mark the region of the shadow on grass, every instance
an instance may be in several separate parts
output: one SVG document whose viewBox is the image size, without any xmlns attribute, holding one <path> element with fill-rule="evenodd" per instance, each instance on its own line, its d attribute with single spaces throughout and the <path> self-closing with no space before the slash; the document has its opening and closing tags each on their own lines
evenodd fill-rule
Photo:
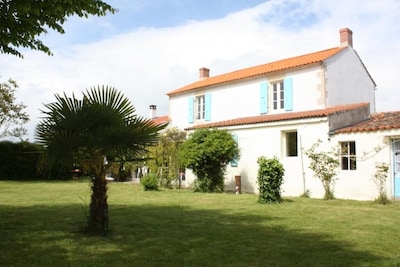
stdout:
<svg viewBox="0 0 400 267">
<path fill-rule="evenodd" d="M 0 206 L 0 233 L 2 240 L 0 244 L 0 266 L 375 266 L 381 263 L 384 259 L 363 251 L 355 250 L 350 244 L 332 240 L 331 236 L 312 233 L 295 231 L 279 226 L 278 218 L 232 214 L 225 214 L 219 210 L 196 210 L 181 206 L 110 206 L 110 216 L 113 232 L 109 237 L 89 237 L 77 232 L 84 222 L 80 206 L 52 206 L 16 207 Z"/>
</svg>

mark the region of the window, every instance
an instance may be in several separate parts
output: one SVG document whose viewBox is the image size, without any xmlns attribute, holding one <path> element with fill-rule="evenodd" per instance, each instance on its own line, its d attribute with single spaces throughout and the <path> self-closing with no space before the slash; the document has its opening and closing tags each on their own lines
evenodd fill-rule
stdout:
<svg viewBox="0 0 400 267">
<path fill-rule="evenodd" d="M 272 83 L 273 93 L 273 109 L 276 110 L 280 109 L 284 109 L 284 85 L 283 80 L 280 81 Z"/>
<path fill-rule="evenodd" d="M 354 141 L 349 141 L 347 142 L 341 142 L 340 145 L 341 170 L 356 170 L 356 146 Z"/>
<path fill-rule="evenodd" d="M 259 92 L 259 106 L 260 114 L 266 114 L 270 112 L 269 108 L 273 111 L 280 112 L 283 110 L 288 111 L 293 111 L 293 80 L 291 77 L 287 77 L 282 80 L 274 81 L 272 82 L 264 81 L 260 83 Z"/>
<path fill-rule="evenodd" d="M 199 96 L 198 95 L 195 99 L 195 119 L 197 120 L 201 120 L 205 118 L 205 96 L 203 95 Z"/>
<path fill-rule="evenodd" d="M 210 121 L 211 119 L 211 94 L 207 93 L 207 94 L 196 96 L 190 96 L 188 99 L 188 122 L 190 123 L 194 123 L 194 121 L 202 120 L 206 121 Z"/>
<path fill-rule="evenodd" d="M 286 156 L 291 157 L 297 157 L 298 155 L 298 140 L 297 131 L 293 131 L 295 132 L 287 132 L 285 133 L 286 145 Z"/>
</svg>

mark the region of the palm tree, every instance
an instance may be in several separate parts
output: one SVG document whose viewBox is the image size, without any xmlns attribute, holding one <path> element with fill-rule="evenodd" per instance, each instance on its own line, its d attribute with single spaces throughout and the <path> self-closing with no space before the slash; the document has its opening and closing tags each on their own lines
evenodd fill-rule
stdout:
<svg viewBox="0 0 400 267">
<path fill-rule="evenodd" d="M 46 110 L 41 112 L 45 115 L 37 126 L 35 135 L 38 143 L 46 147 L 40 166 L 48 166 L 60 162 L 69 163 L 78 162 L 85 172 L 93 176 L 91 202 L 86 230 L 91 233 L 98 234 L 106 234 L 109 230 L 109 222 L 107 198 L 107 183 L 106 176 L 110 163 L 124 157 L 138 158 L 146 151 L 146 147 L 156 142 L 158 138 L 158 132 L 167 125 L 155 125 L 151 120 L 136 116 L 134 105 L 116 89 L 102 86 L 103 87 L 92 88 L 83 93 L 83 97 L 80 101 L 73 95 L 69 98 L 64 92 L 64 96 L 55 95 L 57 101 L 45 105 Z"/>
</svg>

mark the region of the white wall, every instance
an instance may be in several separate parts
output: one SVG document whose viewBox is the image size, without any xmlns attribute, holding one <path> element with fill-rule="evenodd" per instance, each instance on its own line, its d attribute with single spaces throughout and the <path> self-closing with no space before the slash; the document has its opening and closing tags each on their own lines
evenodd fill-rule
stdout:
<svg viewBox="0 0 400 267">
<path fill-rule="evenodd" d="M 306 119 L 290 123 L 286 122 L 280 122 L 266 125 L 262 124 L 240 127 L 233 127 L 229 128 L 230 132 L 236 134 L 238 138 L 238 142 L 241 152 L 241 156 L 237 167 L 232 167 L 228 165 L 225 182 L 226 188 L 224 189 L 233 191 L 235 187 L 235 176 L 241 175 L 242 192 L 258 193 L 257 180 L 257 175 L 258 167 L 257 160 L 261 155 L 270 158 L 276 156 L 284 166 L 285 170 L 284 183 L 282 187 L 284 196 L 300 196 L 303 192 L 303 168 L 305 172 L 306 182 L 306 188 L 312 191 L 314 197 L 322 197 L 324 192 L 320 181 L 312 177 L 312 172 L 308 169 L 309 163 L 307 156 L 301 157 L 301 145 L 307 149 L 320 138 L 326 140 L 321 147 L 329 148 L 328 137 L 328 123 L 326 118 L 319 119 Z M 284 133 L 295 130 L 298 132 L 298 157 L 287 157 L 286 152 L 284 138 Z M 195 178 L 194 174 L 186 174 L 187 180 L 187 185 L 191 185 Z"/>
<path fill-rule="evenodd" d="M 374 181 L 373 177 L 376 171 L 375 164 L 377 162 L 382 162 L 390 165 L 389 174 L 386 185 L 386 190 L 389 198 L 390 197 L 394 196 L 393 157 L 391 143 L 391 137 L 396 136 L 400 136 L 400 130 L 391 130 L 387 131 L 381 131 L 357 133 L 338 134 L 332 137 L 331 141 L 337 143 L 344 141 L 356 141 L 357 166 L 357 170 L 341 170 L 338 175 L 339 179 L 336 184 L 335 191 L 335 195 L 339 198 L 365 200 L 374 200 L 378 195 L 378 188 Z"/>
<path fill-rule="evenodd" d="M 390 165 L 389 176 L 385 187 L 390 198 L 394 195 L 394 184 L 391 140 L 390 136 L 400 136 L 400 130 L 342 134 L 328 136 L 328 122 L 324 119 L 309 119 L 290 124 L 276 123 L 267 125 L 247 126 L 239 128 L 231 127 L 229 131 L 236 134 L 241 152 L 241 156 L 237 167 L 228 166 L 225 178 L 225 189 L 232 192 L 235 187 L 235 176 L 241 175 L 242 192 L 258 193 L 257 178 L 258 165 L 257 161 L 258 157 L 263 156 L 270 158 L 276 156 L 284 166 L 285 170 L 284 180 L 282 191 L 282 196 L 299 196 L 304 192 L 304 188 L 310 191 L 313 198 L 323 198 L 324 190 L 321 182 L 309 168 L 310 162 L 307 156 L 302 154 L 301 147 L 308 150 L 319 138 L 323 141 L 318 150 L 323 151 L 329 151 L 333 149 L 339 149 L 339 143 L 346 141 L 356 141 L 357 170 L 339 170 L 334 188 L 336 197 L 341 199 L 372 200 L 378 196 L 378 189 L 373 179 L 375 172 L 375 162 L 384 162 Z M 285 152 L 285 144 L 282 132 L 296 130 L 298 134 L 298 146 L 299 152 L 297 157 L 286 157 Z M 186 176 L 186 185 L 190 187 L 196 177 L 189 171 Z"/>
<path fill-rule="evenodd" d="M 293 81 L 293 112 L 325 108 L 325 86 L 324 71 L 319 65 L 314 67 L 305 69 L 300 69 L 290 73 L 282 73 L 267 77 L 257 77 L 257 78 L 228 83 L 182 94 L 171 96 L 169 100 L 169 115 L 172 120 L 171 125 L 182 129 L 197 124 L 188 124 L 188 97 L 193 96 L 211 93 L 211 120 L 206 123 L 238 118 L 245 117 L 256 116 L 260 115 L 260 109 L 259 104 L 260 94 L 259 90 L 261 82 L 278 80 L 287 77 L 292 77 Z M 278 113 L 272 110 L 272 90 L 270 87 L 269 92 L 269 108 L 269 114 Z M 286 111 L 277 111 L 281 113 Z M 196 122 L 200 124 L 205 122 Z"/>
<path fill-rule="evenodd" d="M 332 106 L 340 104 L 347 104 L 365 102 L 370 102 L 370 111 L 375 113 L 375 87 L 365 68 L 357 55 L 353 49 L 349 47 L 338 54 L 330 58 L 326 62 L 326 81 L 328 96 L 328 106 Z"/>
</svg>

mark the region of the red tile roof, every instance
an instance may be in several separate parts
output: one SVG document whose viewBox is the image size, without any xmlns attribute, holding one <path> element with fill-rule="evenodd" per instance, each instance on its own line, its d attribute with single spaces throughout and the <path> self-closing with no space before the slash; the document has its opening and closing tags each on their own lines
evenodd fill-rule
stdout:
<svg viewBox="0 0 400 267">
<path fill-rule="evenodd" d="M 165 123 L 169 123 L 170 119 L 169 120 L 169 116 L 163 116 L 159 117 L 156 117 L 151 120 L 157 125 L 163 124 Z"/>
<path fill-rule="evenodd" d="M 257 116 L 240 118 L 222 121 L 202 124 L 186 128 L 184 130 L 192 130 L 202 128 L 224 127 L 233 126 L 266 123 L 279 121 L 294 120 L 311 118 L 326 117 L 335 114 L 348 111 L 353 110 L 364 108 L 370 104 L 368 103 L 358 103 L 356 104 L 341 105 L 323 109 L 306 111 L 298 112 L 289 112 L 277 114 L 265 115 L 261 115 Z"/>
<path fill-rule="evenodd" d="M 335 131 L 335 133 L 343 133 L 362 132 L 366 132 L 383 130 L 394 129 L 400 129 L 400 111 L 396 111 L 392 112 L 385 112 L 372 114 L 370 119 L 356 124 L 351 126 L 340 129 Z"/>
<path fill-rule="evenodd" d="M 303 55 L 285 59 L 261 65 L 251 67 L 220 75 L 215 76 L 207 78 L 203 80 L 198 81 L 167 93 L 169 96 L 177 94 L 195 89 L 218 84 L 229 82 L 261 75 L 293 68 L 299 67 L 316 63 L 320 63 L 343 50 L 346 47 L 337 47 L 321 51 Z"/>
</svg>

